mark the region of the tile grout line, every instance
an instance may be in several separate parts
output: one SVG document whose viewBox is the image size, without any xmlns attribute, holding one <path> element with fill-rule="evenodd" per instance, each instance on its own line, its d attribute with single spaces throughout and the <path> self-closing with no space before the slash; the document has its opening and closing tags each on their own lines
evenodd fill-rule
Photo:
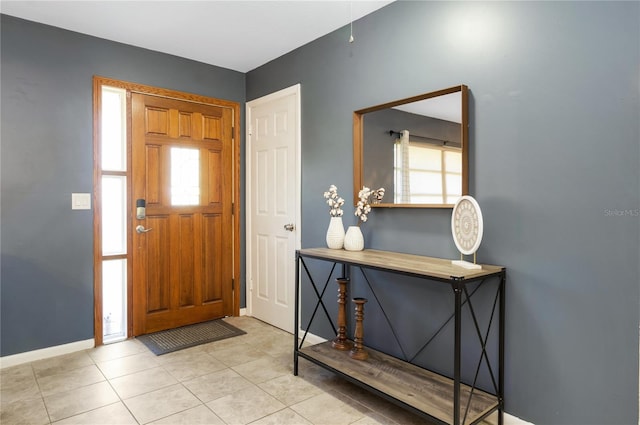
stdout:
<svg viewBox="0 0 640 425">
<path fill-rule="evenodd" d="M 48 422 L 50 425 L 52 423 L 51 414 L 50 416 L 49 410 L 45 401 L 45 398 L 39 381 L 36 375 L 35 370 L 33 366 L 33 362 L 29 362 L 29 366 L 31 370 L 33 378 L 37 386 L 40 398 L 44 407 L 46 414 L 47 414 Z"/>
<path fill-rule="evenodd" d="M 105 379 L 118 398 L 119 401 L 123 406 L 129 413 L 131 416 L 136 422 L 136 423 L 140 425 L 140 423 L 123 399 L 115 388 L 111 382 L 111 380 L 107 378 L 100 368 L 96 365 L 97 366 L 101 373 L 105 378 Z M 101 407 L 105 407 L 107 406 L 103 406 Z"/>
<path fill-rule="evenodd" d="M 164 365 L 161 365 L 162 369 L 171 376 L 178 381 L 178 382 L 183 388 L 197 399 L 200 403 L 200 405 L 206 407 L 210 411 L 219 419 L 224 423 L 227 423 L 221 418 L 212 410 L 207 406 L 205 402 L 201 399 L 186 386 L 185 387 L 184 382 L 179 380 L 174 376 L 167 370 L 165 369 Z M 191 407 L 183 410 L 179 412 L 175 412 L 166 416 L 162 418 L 157 419 L 153 422 L 175 415 L 175 414 L 184 412 L 194 408 L 195 407 Z M 197 378 L 191 378 L 196 379 Z M 211 372 L 214 373 L 216 372 Z"/>
</svg>

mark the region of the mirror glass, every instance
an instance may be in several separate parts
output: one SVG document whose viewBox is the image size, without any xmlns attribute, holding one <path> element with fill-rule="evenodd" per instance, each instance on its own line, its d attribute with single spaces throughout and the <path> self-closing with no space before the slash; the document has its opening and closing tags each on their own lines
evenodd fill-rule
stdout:
<svg viewBox="0 0 640 425">
<path fill-rule="evenodd" d="M 466 86 L 461 85 L 367 108 L 354 112 L 354 198 L 363 185 L 373 189 L 385 187 L 385 194 L 380 207 L 420 207 L 443 208 L 452 207 L 460 196 L 468 193 L 468 91 Z"/>
</svg>

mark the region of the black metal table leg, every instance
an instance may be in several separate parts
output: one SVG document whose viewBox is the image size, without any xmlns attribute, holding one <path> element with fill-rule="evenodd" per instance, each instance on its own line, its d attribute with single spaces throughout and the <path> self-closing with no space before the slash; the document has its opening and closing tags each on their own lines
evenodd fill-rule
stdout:
<svg viewBox="0 0 640 425">
<path fill-rule="evenodd" d="M 505 289 L 506 273 L 504 270 L 501 276 L 499 286 L 500 295 L 499 332 L 499 375 L 498 394 L 499 404 L 500 402 L 498 417 L 498 425 L 504 425 L 504 381 L 505 345 L 504 341 L 505 337 Z"/>
<path fill-rule="evenodd" d="M 299 307 L 300 301 L 299 297 L 300 295 L 299 291 L 300 275 L 300 257 L 298 252 L 296 250 L 296 262 L 295 285 L 295 297 L 294 295 L 295 304 L 294 311 L 295 309 L 294 326 L 294 349 L 293 368 L 293 372 L 294 376 L 298 376 L 298 356 L 299 320 Z"/>
<path fill-rule="evenodd" d="M 454 407 L 453 418 L 453 425 L 461 425 L 460 420 L 460 391 L 461 369 L 461 295 L 462 291 L 458 284 L 454 284 L 455 308 L 455 313 L 454 326 L 455 330 L 454 343 L 454 398 L 453 403 Z"/>
</svg>

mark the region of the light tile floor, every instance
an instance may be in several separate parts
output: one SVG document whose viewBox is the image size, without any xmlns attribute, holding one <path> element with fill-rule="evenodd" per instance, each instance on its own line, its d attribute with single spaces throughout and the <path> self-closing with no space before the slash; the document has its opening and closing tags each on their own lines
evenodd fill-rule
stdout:
<svg viewBox="0 0 640 425">
<path fill-rule="evenodd" d="M 0 376 L 0 421 L 1 425 L 24 424 L 32 425 L 105 424 L 240 424 L 273 425 L 302 424 L 328 425 L 423 424 L 427 422 L 301 358 L 298 377 L 292 375 L 292 335 L 252 318 L 244 316 L 224 319 L 243 330 L 248 334 L 155 357 L 142 343 L 134 339 L 93 349 L 4 369 Z"/>
</svg>

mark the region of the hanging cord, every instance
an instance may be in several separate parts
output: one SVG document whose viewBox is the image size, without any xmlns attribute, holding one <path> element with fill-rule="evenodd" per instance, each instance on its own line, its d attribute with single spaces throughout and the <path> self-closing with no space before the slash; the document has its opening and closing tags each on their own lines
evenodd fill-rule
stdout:
<svg viewBox="0 0 640 425">
<path fill-rule="evenodd" d="M 353 2 L 350 2 L 350 32 L 349 43 L 353 43 L 354 42 L 353 31 L 353 8 Z"/>
</svg>

